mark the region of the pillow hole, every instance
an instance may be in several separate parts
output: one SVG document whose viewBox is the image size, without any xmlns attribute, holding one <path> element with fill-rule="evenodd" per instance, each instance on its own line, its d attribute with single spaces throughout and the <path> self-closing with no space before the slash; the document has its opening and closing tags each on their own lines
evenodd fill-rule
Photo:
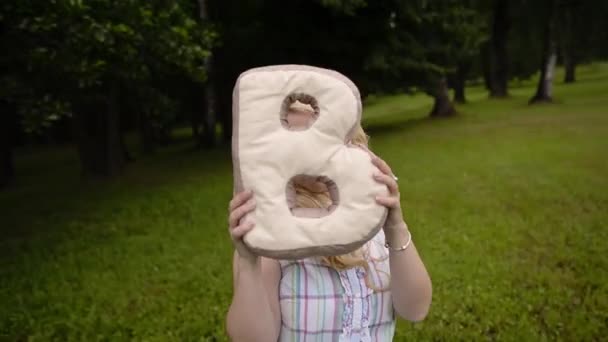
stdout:
<svg viewBox="0 0 608 342">
<path fill-rule="evenodd" d="M 313 96 L 303 93 L 292 93 L 285 98 L 282 104 L 280 112 L 280 120 L 283 127 L 291 131 L 301 131 L 310 128 L 318 118 L 319 114 L 319 107 L 317 101 Z"/>
<path fill-rule="evenodd" d="M 298 175 L 291 178 L 287 184 L 287 202 L 292 215 L 299 217 L 318 218 L 326 216 L 332 213 L 338 205 L 339 201 L 339 195 L 337 187 L 334 181 L 324 176 Z"/>
</svg>

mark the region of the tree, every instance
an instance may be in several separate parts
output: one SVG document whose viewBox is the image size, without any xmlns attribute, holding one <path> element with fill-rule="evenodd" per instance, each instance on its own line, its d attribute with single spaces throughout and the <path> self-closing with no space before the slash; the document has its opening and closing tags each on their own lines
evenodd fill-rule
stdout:
<svg viewBox="0 0 608 342">
<path fill-rule="evenodd" d="M 608 3 L 604 1 L 584 0 L 561 0 L 559 4 L 557 17 L 559 32 L 558 36 L 559 52 L 561 55 L 565 71 L 564 78 L 564 83 L 573 83 L 576 79 L 576 67 L 579 63 L 586 62 L 599 58 L 605 58 L 607 54 L 605 41 L 608 41 L 608 26 L 605 19 L 608 8 Z"/>
<path fill-rule="evenodd" d="M 473 65 L 477 58 L 477 52 L 484 43 L 488 41 L 487 26 L 483 19 L 485 15 L 484 11 L 482 7 L 483 2 L 471 1 L 463 1 L 454 3 L 450 12 L 452 17 L 452 26 L 447 28 L 449 33 L 444 44 L 448 47 L 446 54 L 447 58 L 447 62 L 441 63 L 450 67 L 452 71 L 449 75 L 451 86 L 454 90 L 454 101 L 458 103 L 466 103 L 465 86 Z M 454 60 L 450 60 L 453 56 Z"/>
<path fill-rule="evenodd" d="M 467 78 L 471 68 L 471 61 L 460 61 L 456 67 L 456 70 L 453 74 L 450 82 L 454 90 L 454 94 L 453 101 L 457 103 L 463 104 L 467 102 L 465 94 L 466 84 Z"/>
<path fill-rule="evenodd" d="M 509 66 L 507 46 L 508 34 L 510 28 L 509 7 L 509 0 L 494 0 L 492 9 L 491 36 L 489 43 L 489 63 L 488 82 L 490 93 L 490 97 L 500 98 L 508 96 L 508 64 Z"/>
<path fill-rule="evenodd" d="M 396 1 L 390 15 L 387 41 L 380 40 L 374 49 L 368 63 L 368 71 L 372 71 L 389 88 L 385 91 L 421 89 L 434 98 L 434 106 L 430 113 L 431 116 L 450 116 L 456 112 L 449 97 L 447 80 L 450 79 L 458 101 L 465 102 L 464 87 L 470 65 L 474 59 L 481 43 L 486 39 L 484 32 L 485 25 L 480 19 L 480 14 L 476 9 L 477 4 L 473 1 L 452 1 L 440 4 L 422 1 L 417 2 L 403 1 Z M 385 82 L 392 77 L 396 77 L 396 82 Z"/>
<path fill-rule="evenodd" d="M 528 79 L 533 76 L 540 70 L 536 61 L 541 60 L 543 27 L 544 23 L 543 19 L 546 15 L 546 9 L 542 3 L 530 1 L 516 0 L 518 1 L 509 1 L 510 7 L 510 20 L 509 39 L 507 40 L 508 66 L 509 80 L 523 80 Z"/>
<path fill-rule="evenodd" d="M 199 136 L 199 145 L 213 146 L 216 145 L 216 122 L 217 110 L 215 88 L 215 81 L 213 55 L 211 54 L 205 57 L 204 64 L 206 72 L 207 70 L 208 79 L 204 86 L 203 95 L 204 102 L 203 105 L 204 120 L 202 120 L 203 124 L 203 132 Z M 208 1 L 202 0 L 198 0 L 199 8 L 199 17 L 202 22 L 205 22 L 209 20 L 208 7 Z"/>
<path fill-rule="evenodd" d="M 558 0 L 546 0 L 544 3 L 544 9 L 541 13 L 545 14 L 541 20 L 543 26 L 542 47 L 540 70 L 540 75 L 535 95 L 530 100 L 530 104 L 541 102 L 552 102 L 552 85 L 555 65 L 557 57 L 557 39 L 556 30 L 557 20 Z"/>
<path fill-rule="evenodd" d="M 16 124 L 16 110 L 12 104 L 2 101 L 0 104 L 0 119 L 1 117 L 0 127 L 0 188 L 7 186 L 12 180 L 14 176 L 14 168 L 12 150 L 14 138 L 14 132 Z"/>
<path fill-rule="evenodd" d="M 121 116 L 126 115 L 120 106 L 132 97 L 138 98 L 145 109 L 146 103 L 157 104 L 157 98 L 143 95 L 148 94 L 166 93 L 162 81 L 178 76 L 201 82 L 205 80 L 204 58 L 209 55 L 208 49 L 214 37 L 213 33 L 194 20 L 192 4 L 183 1 L 169 2 L 159 0 L 110 2 L 106 0 L 78 1 L 59 0 L 50 2 L 22 1 L 3 2 L 2 27 L 7 28 L 1 43 L 10 54 L 5 58 L 13 67 L 9 76 L 20 90 L 4 96 L 9 102 L 15 103 L 23 112 L 44 114 L 33 116 L 43 123 L 48 118 L 68 114 L 73 116 L 83 170 L 86 174 L 108 176 L 120 172 L 124 166 L 125 155 L 120 126 Z M 55 103 L 67 104 L 67 111 L 51 113 L 48 105 L 43 109 L 36 109 L 36 98 L 49 98 Z"/>
<path fill-rule="evenodd" d="M 430 115 L 432 117 L 444 117 L 451 116 L 455 114 L 455 109 L 451 102 L 450 103 L 447 81 L 445 77 L 438 80 L 436 90 L 431 94 L 434 98 L 434 104 L 431 110 Z"/>
<path fill-rule="evenodd" d="M 244 2 L 209 0 L 209 13 L 220 34 L 220 41 L 214 52 L 218 112 L 226 139 L 230 138 L 231 117 L 230 113 L 232 88 L 239 73 L 251 67 L 273 64 L 297 63 L 310 64 L 334 69 L 347 75 L 358 85 L 363 97 L 371 93 L 390 93 L 409 92 L 422 89 L 443 104 L 435 106 L 441 112 L 433 115 L 451 115 L 455 112 L 446 87 L 440 87 L 441 80 L 456 74 L 464 86 L 468 71 L 463 67 L 460 74 L 455 73 L 458 65 L 465 66 L 472 61 L 479 44 L 484 39 L 483 28 L 486 23 L 480 23 L 472 0 L 465 3 L 454 1 L 442 6 L 422 0 L 416 1 L 391 0 L 382 2 L 358 0 L 294 0 L 289 2 L 274 0 Z M 439 95 L 438 90 L 446 91 Z M 464 87 L 459 87 L 463 94 Z"/>
<path fill-rule="evenodd" d="M 575 70 L 578 58 L 580 58 L 576 49 L 577 41 L 574 33 L 575 29 L 576 6 L 576 2 L 572 1 L 563 6 L 559 12 L 559 18 L 562 23 L 562 30 L 559 41 L 561 46 L 563 60 L 565 71 L 564 83 L 573 83 L 575 80 Z M 578 24 L 583 24 L 579 22 Z"/>
</svg>

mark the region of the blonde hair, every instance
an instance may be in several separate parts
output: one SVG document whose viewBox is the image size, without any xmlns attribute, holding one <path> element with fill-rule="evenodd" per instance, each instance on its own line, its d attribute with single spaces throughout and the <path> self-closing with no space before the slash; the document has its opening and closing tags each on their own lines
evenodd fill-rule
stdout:
<svg viewBox="0 0 608 342">
<path fill-rule="evenodd" d="M 337 256 L 329 256 L 321 257 L 321 262 L 330 267 L 337 270 L 342 270 L 354 267 L 362 267 L 366 272 L 365 281 L 367 286 L 372 289 L 379 291 L 385 290 L 371 283 L 369 274 L 370 269 L 368 261 L 379 261 L 377 260 L 371 260 L 368 249 L 362 247 L 350 253 Z M 302 186 L 298 184 L 294 184 L 296 196 L 296 204 L 298 207 L 313 208 L 327 208 L 333 203 L 327 191 L 316 191 Z M 350 143 L 367 147 L 369 143 L 369 138 L 359 124 L 356 128 Z"/>
</svg>

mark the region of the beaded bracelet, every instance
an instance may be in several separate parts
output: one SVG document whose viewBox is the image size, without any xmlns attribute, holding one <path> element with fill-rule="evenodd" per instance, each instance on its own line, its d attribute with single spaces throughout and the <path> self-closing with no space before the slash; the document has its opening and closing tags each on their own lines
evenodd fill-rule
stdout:
<svg viewBox="0 0 608 342">
<path fill-rule="evenodd" d="M 397 248 L 394 248 L 389 245 L 388 242 L 385 242 L 385 247 L 390 250 L 398 252 L 399 251 L 403 251 L 407 249 L 411 243 L 412 239 L 412 236 L 410 231 L 408 229 L 408 239 L 405 245 L 402 246 Z"/>
</svg>

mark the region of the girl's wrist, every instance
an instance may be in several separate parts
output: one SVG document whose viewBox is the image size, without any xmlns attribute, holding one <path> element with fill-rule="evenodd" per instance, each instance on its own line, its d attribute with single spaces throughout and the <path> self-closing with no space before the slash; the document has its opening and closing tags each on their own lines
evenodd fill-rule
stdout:
<svg viewBox="0 0 608 342">
<path fill-rule="evenodd" d="M 239 263 L 244 264 L 248 266 L 255 266 L 258 262 L 260 258 L 256 255 L 249 251 L 242 240 L 240 241 L 235 241 L 235 247 L 237 252 L 238 258 Z"/>
<path fill-rule="evenodd" d="M 256 256 L 252 255 L 242 255 L 239 253 L 238 261 L 239 265 L 239 269 L 244 268 L 254 269 L 258 267 L 259 265 L 260 258 Z"/>
<path fill-rule="evenodd" d="M 391 220 L 387 220 L 387 221 L 384 228 L 385 234 L 390 233 L 403 231 L 407 231 L 408 230 L 408 226 L 407 225 L 403 219 L 399 219 L 398 221 L 397 219 L 395 223 L 389 221 Z"/>
<path fill-rule="evenodd" d="M 392 246 L 402 245 L 407 241 L 409 234 L 409 230 L 406 223 L 403 220 L 399 223 L 391 225 L 387 225 L 384 230 L 385 238 L 386 238 L 386 242 Z"/>
</svg>

